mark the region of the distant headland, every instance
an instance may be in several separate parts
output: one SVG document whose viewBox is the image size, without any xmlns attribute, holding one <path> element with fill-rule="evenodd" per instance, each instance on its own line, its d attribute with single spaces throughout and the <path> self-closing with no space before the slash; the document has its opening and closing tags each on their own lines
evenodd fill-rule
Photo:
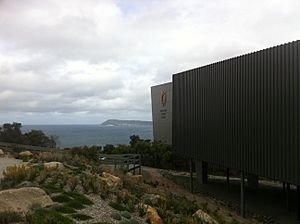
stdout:
<svg viewBox="0 0 300 224">
<path fill-rule="evenodd" d="M 152 121 L 133 120 L 123 120 L 113 119 L 109 119 L 101 124 L 101 126 L 114 126 L 118 127 L 123 126 L 152 126 Z"/>
</svg>

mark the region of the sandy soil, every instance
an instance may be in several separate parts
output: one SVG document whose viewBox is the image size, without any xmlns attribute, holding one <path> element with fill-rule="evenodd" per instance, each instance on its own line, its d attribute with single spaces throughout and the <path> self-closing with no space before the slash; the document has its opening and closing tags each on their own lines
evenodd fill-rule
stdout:
<svg viewBox="0 0 300 224">
<path fill-rule="evenodd" d="M 22 160 L 18 160 L 14 158 L 4 157 L 5 158 L 0 158 L 0 178 L 4 177 L 3 176 L 3 172 L 6 168 L 8 166 L 14 165 L 22 162 Z"/>
</svg>

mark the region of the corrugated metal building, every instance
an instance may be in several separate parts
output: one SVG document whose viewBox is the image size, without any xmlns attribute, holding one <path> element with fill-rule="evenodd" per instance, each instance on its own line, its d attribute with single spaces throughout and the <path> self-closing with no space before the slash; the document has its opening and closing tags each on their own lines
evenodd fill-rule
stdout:
<svg viewBox="0 0 300 224">
<path fill-rule="evenodd" d="M 172 131 L 173 137 L 173 147 L 176 153 L 200 161 L 221 165 L 225 167 L 239 170 L 243 172 L 265 177 L 297 185 L 299 192 L 300 178 L 300 65 L 300 40 L 290 43 L 270 48 L 219 62 L 173 75 L 173 127 Z M 298 205 L 298 217 L 300 217 L 300 210 Z"/>
<path fill-rule="evenodd" d="M 300 185 L 300 129 L 300 40 L 291 43 L 263 50 L 176 74 L 173 77 L 173 147 L 176 152 L 186 156 L 255 174 Z"/>
</svg>

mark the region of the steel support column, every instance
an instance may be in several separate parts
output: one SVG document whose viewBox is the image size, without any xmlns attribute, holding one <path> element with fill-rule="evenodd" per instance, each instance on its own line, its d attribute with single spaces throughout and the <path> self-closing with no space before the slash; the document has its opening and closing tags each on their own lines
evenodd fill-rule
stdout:
<svg viewBox="0 0 300 224">
<path fill-rule="evenodd" d="M 227 190 L 229 193 L 230 189 L 230 179 L 229 172 L 229 168 L 227 168 L 226 171 L 226 176 Z"/>
<path fill-rule="evenodd" d="M 291 194 L 290 183 L 287 183 L 286 186 L 287 187 L 286 190 L 286 197 L 287 207 L 290 212 L 291 210 Z"/>
<path fill-rule="evenodd" d="M 245 217 L 245 200 L 244 195 L 245 191 L 244 187 L 245 189 L 245 176 L 243 170 L 241 173 L 241 184 L 240 201 L 241 199 L 240 204 L 241 202 L 240 207 L 240 215 L 243 217 Z"/>
<path fill-rule="evenodd" d="M 190 159 L 190 190 L 193 194 L 193 161 L 194 160 Z"/>
<path fill-rule="evenodd" d="M 296 203 L 296 207 L 297 205 L 296 210 L 297 216 L 297 220 L 300 221 L 300 186 L 297 186 L 297 190 Z"/>
</svg>

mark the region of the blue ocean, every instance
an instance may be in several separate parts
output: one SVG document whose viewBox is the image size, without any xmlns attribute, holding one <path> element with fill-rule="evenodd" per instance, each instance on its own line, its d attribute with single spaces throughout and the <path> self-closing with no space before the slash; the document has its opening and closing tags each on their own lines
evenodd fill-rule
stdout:
<svg viewBox="0 0 300 224">
<path fill-rule="evenodd" d="M 89 125 L 23 125 L 22 130 L 23 133 L 27 132 L 33 129 L 37 130 L 41 130 L 48 135 L 58 136 L 58 140 L 57 145 L 60 148 L 70 147 L 77 146 L 89 146 L 94 145 L 103 146 L 107 144 L 111 144 L 115 145 L 120 144 L 129 144 L 130 139 L 128 138 L 132 135 L 139 135 L 143 139 L 153 139 L 153 135 L 152 126 L 113 126 Z"/>
</svg>

